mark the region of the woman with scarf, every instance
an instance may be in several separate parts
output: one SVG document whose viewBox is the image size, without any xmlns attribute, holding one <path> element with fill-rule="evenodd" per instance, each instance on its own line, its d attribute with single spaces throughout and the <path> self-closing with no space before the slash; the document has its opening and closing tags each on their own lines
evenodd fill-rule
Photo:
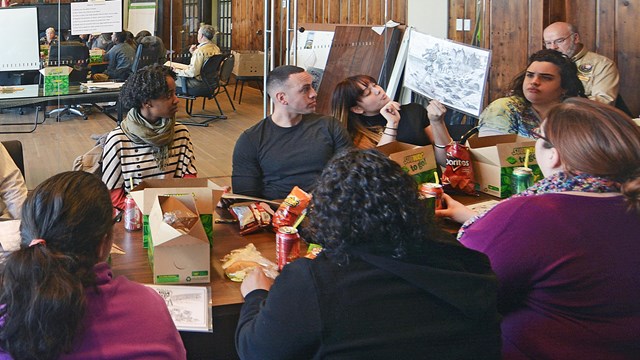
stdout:
<svg viewBox="0 0 640 360">
<path fill-rule="evenodd" d="M 122 208 L 127 193 L 141 181 L 152 178 L 172 178 L 195 177 L 197 173 L 194 163 L 193 147 L 188 129 L 174 120 L 178 105 L 178 99 L 176 95 L 175 74 L 170 68 L 159 65 L 151 65 L 130 76 L 123 86 L 120 95 L 120 100 L 125 108 L 131 108 L 126 117 L 121 124 L 108 134 L 102 157 L 102 180 L 110 190 L 114 206 Z"/>
<path fill-rule="evenodd" d="M 463 245 L 487 254 L 500 282 L 498 298 L 499 310 L 502 314 L 503 359 L 548 359 L 555 358 L 626 359 L 637 358 L 640 348 L 640 230 L 640 128 L 624 113 L 610 106 L 581 98 L 571 98 L 551 109 L 547 118 L 536 133 L 536 159 L 546 177 L 524 192 L 502 202 L 483 215 L 477 215 L 449 197 L 445 197 L 448 208 L 437 213 L 465 223 L 458 236 Z"/>
</svg>

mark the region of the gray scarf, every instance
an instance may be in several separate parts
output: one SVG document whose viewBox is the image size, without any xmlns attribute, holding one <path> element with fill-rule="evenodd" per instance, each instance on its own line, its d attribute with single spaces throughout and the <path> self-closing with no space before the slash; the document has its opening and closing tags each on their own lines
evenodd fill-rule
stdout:
<svg viewBox="0 0 640 360">
<path fill-rule="evenodd" d="M 120 126 L 124 133 L 128 136 L 130 140 L 136 144 L 145 144 L 151 146 L 154 158 L 157 164 L 158 169 L 164 169 L 166 161 L 169 156 L 169 148 L 173 141 L 175 132 L 175 117 L 169 119 L 164 117 L 156 124 L 151 124 L 142 116 L 137 108 L 132 108 L 128 113 L 126 118 L 121 122 Z"/>
</svg>

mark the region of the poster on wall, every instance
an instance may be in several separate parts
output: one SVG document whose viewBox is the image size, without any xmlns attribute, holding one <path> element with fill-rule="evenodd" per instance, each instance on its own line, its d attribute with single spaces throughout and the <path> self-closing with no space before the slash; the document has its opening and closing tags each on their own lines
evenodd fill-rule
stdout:
<svg viewBox="0 0 640 360">
<path fill-rule="evenodd" d="M 431 99 L 436 99 L 447 106 L 476 117 L 480 116 L 486 85 L 486 81 L 490 63 L 490 50 L 475 47 L 426 35 L 416 31 L 412 31 L 409 43 L 408 55 L 405 70 L 404 86 Z"/>
<path fill-rule="evenodd" d="M 313 84 L 314 89 L 319 89 L 320 83 L 326 66 L 334 36 L 334 32 L 330 31 L 312 31 L 306 30 L 302 32 L 298 32 L 298 44 L 297 49 L 296 64 L 304 69 L 314 77 Z M 290 56 L 293 57 L 293 51 Z"/>
<path fill-rule="evenodd" d="M 153 35 L 155 32 L 156 6 L 156 2 L 131 2 L 129 6 L 128 23 L 126 28 L 134 34 L 135 34 L 143 30 L 150 31 Z"/>
<path fill-rule="evenodd" d="M 111 1 L 71 2 L 71 32 L 74 35 L 120 32 L 123 28 L 122 19 L 122 1 L 115 0 Z"/>
</svg>

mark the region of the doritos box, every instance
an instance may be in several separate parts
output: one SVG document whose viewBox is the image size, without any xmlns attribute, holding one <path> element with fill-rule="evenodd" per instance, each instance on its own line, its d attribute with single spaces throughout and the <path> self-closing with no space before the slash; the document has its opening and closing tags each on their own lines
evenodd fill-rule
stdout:
<svg viewBox="0 0 640 360">
<path fill-rule="evenodd" d="M 506 198 L 512 195 L 511 186 L 511 177 L 514 168 L 524 166 L 526 150 L 530 150 L 528 166 L 533 169 L 534 175 L 534 182 L 541 180 L 543 176 L 539 167 L 537 164 L 535 154 L 535 140 L 530 139 L 518 136 L 514 134 L 480 137 L 475 136 L 467 140 L 471 152 L 477 190 L 501 198 Z"/>
<path fill-rule="evenodd" d="M 435 173 L 437 170 L 437 166 L 434 153 L 432 146 L 417 146 L 396 141 L 377 147 L 378 150 L 387 155 L 401 166 L 404 171 L 413 176 L 418 184 L 429 182 L 435 182 Z"/>
<path fill-rule="evenodd" d="M 155 197 L 152 208 L 149 214 L 149 226 L 152 234 L 148 249 L 148 254 L 153 273 L 154 283 L 159 284 L 194 283 L 210 283 L 210 253 L 209 242 L 196 208 L 194 196 L 188 194 L 173 196 L 159 196 Z"/>
<path fill-rule="evenodd" d="M 160 195 L 172 195 L 191 194 L 195 199 L 195 203 L 202 223 L 208 238 L 211 245 L 213 244 L 213 216 L 216 205 L 220 199 L 224 189 L 206 178 L 193 178 L 175 179 L 150 179 L 142 182 L 132 189 L 131 195 L 140 209 L 143 215 L 143 247 L 147 248 L 151 233 L 149 229 L 149 214 L 156 197 Z"/>
</svg>

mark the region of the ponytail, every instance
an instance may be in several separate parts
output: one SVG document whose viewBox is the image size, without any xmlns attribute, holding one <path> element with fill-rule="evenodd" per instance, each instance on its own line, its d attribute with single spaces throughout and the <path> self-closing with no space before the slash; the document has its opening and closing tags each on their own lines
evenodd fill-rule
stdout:
<svg viewBox="0 0 640 360">
<path fill-rule="evenodd" d="M 44 244 L 33 240 L 29 247 L 24 247 L 8 256 L 1 278 L 2 291 L 0 295 L 0 304 L 4 304 L 0 311 L 0 315 L 4 323 L 0 329 L 0 347 L 16 359 L 57 359 L 62 354 L 71 351 L 75 337 L 84 315 L 84 285 L 75 273 L 78 265 L 74 258 L 51 250 Z"/>
</svg>

